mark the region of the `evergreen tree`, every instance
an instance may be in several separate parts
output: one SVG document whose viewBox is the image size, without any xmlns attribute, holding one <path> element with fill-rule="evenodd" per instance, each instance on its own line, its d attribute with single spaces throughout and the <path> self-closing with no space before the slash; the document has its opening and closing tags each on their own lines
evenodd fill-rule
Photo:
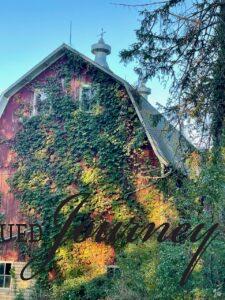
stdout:
<svg viewBox="0 0 225 300">
<path fill-rule="evenodd" d="M 189 121 L 191 130 L 196 129 L 201 135 L 201 142 L 207 142 L 207 146 L 212 145 L 218 149 L 222 144 L 222 135 L 225 118 L 225 1 L 200 0 L 194 1 L 170 0 L 163 1 L 151 2 L 141 5 L 132 5 L 137 7 L 141 6 L 140 14 L 142 17 L 140 28 L 136 32 L 136 37 L 137 41 L 127 50 L 122 50 L 121 55 L 123 61 L 128 62 L 132 60 L 137 60 L 139 65 L 135 70 L 143 75 L 147 80 L 159 75 L 160 79 L 171 78 L 171 97 L 166 108 L 167 115 L 177 120 L 181 127 Z"/>
</svg>

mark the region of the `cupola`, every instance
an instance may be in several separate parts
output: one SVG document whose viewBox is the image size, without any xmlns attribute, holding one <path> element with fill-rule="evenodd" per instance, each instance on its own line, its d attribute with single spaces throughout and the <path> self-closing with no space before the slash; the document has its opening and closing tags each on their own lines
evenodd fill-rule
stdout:
<svg viewBox="0 0 225 300">
<path fill-rule="evenodd" d="M 107 54 L 108 56 L 111 52 L 111 48 L 110 45 L 106 44 L 103 38 L 104 33 L 102 29 L 101 35 L 100 33 L 100 38 L 98 42 L 98 43 L 92 45 L 91 51 L 95 56 L 95 62 L 104 67 L 105 68 L 109 69 L 109 67 L 107 61 Z"/>
</svg>

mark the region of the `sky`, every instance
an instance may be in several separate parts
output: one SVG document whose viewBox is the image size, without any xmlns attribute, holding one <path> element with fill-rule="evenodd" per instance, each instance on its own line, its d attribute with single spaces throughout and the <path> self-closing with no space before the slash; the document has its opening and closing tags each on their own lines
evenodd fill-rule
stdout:
<svg viewBox="0 0 225 300">
<path fill-rule="evenodd" d="M 106 33 L 104 37 L 106 43 L 110 44 L 112 48 L 112 52 L 107 58 L 109 66 L 112 71 L 132 84 L 137 83 L 137 76 L 133 70 L 135 64 L 129 64 L 125 66 L 120 60 L 119 53 L 122 49 L 127 49 L 135 40 L 135 31 L 139 26 L 140 17 L 137 8 L 130 8 L 112 4 L 111 2 L 119 3 L 138 4 L 144 3 L 144 0 L 81 0 L 37 0 L 33 1 L 29 0 L 8 0 L 6 1 L 0 0 L 0 93 L 59 46 L 63 43 L 69 43 L 70 21 L 72 21 L 72 47 L 89 57 L 95 59 L 90 49 L 92 44 L 97 42 L 102 27 Z M 168 90 L 161 86 L 157 78 L 147 83 L 152 92 L 148 100 L 155 106 L 157 102 L 165 105 L 168 95 Z"/>
</svg>

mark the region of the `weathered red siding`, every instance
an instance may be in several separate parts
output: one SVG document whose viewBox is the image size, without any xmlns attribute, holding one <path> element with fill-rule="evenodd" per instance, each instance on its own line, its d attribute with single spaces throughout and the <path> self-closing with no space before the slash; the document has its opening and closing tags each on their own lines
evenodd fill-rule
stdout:
<svg viewBox="0 0 225 300">
<path fill-rule="evenodd" d="M 57 72 L 65 61 L 65 58 L 61 58 L 55 63 L 40 74 L 31 82 L 10 98 L 6 108 L 0 120 L 0 186 L 1 200 L 0 211 L 4 216 L 4 221 L 1 223 L 12 224 L 24 223 L 23 218 L 19 210 L 19 204 L 10 191 L 7 179 L 12 175 L 14 171 L 11 166 L 12 163 L 15 156 L 10 149 L 10 139 L 11 141 L 20 128 L 19 118 L 16 113 L 21 106 L 21 104 L 25 107 L 24 112 L 29 113 L 29 106 L 32 105 L 33 91 L 33 86 L 37 83 L 44 83 L 48 78 L 57 76 Z M 0 260 L 21 260 L 21 256 L 19 259 L 19 251 L 12 242 L 6 242 L 0 245 Z M 74 79 L 71 83 L 71 88 L 70 90 L 71 94 L 75 96 L 80 85 L 80 80 Z M 84 78 L 82 81 L 89 82 L 88 78 Z"/>
<path fill-rule="evenodd" d="M 18 130 L 20 130 L 20 125 L 19 118 L 16 113 L 22 103 L 27 109 L 31 103 L 33 95 L 33 87 L 34 83 L 40 82 L 44 83 L 47 78 L 57 75 L 57 71 L 66 59 L 64 57 L 57 62 L 39 75 L 35 80 L 24 87 L 12 97 L 10 98 L 7 106 L 0 120 L 0 192 L 2 195 L 2 200 L 0 208 L 0 212 L 4 214 L 5 218 L 3 223 L 12 224 L 21 223 L 23 218 L 19 211 L 19 204 L 10 192 L 9 187 L 6 180 L 12 175 L 14 171 L 11 166 L 11 164 L 15 156 L 10 149 L 10 141 L 15 135 Z M 1 246 L 0 247 L 0 260 L 21 260 L 18 249 L 14 247 L 12 242 L 8 242 Z M 155 167 L 158 161 L 150 145 L 144 150 L 144 156 L 152 159 L 152 163 Z M 71 83 L 70 93 L 75 96 L 81 83 L 78 79 L 74 78 Z M 85 78 L 81 81 L 90 82 L 89 78 Z M 6 142 L 1 143 L 1 140 Z"/>
<path fill-rule="evenodd" d="M 14 137 L 16 133 L 20 129 L 20 125 L 19 118 L 16 113 L 20 107 L 21 103 L 24 107 L 28 107 L 32 104 L 33 90 L 33 86 L 34 82 L 44 82 L 48 78 L 55 75 L 56 71 L 53 71 L 62 63 L 59 61 L 50 68 L 45 71 L 41 74 L 32 82 L 20 90 L 20 91 L 10 98 L 6 108 L 0 120 L 0 192 L 2 197 L 1 201 L 0 212 L 4 215 L 4 219 L 2 223 L 9 224 L 13 224 L 24 223 L 23 218 L 19 210 L 19 204 L 10 191 L 7 179 L 12 175 L 14 171 L 11 166 L 15 155 L 10 149 L 10 142 Z M 6 242 L 0 246 L 0 260 L 22 260 L 19 257 L 19 251 L 15 246 L 13 242 Z M 29 110 L 27 108 L 27 113 Z M 25 111 L 26 114 L 26 108 Z"/>
</svg>

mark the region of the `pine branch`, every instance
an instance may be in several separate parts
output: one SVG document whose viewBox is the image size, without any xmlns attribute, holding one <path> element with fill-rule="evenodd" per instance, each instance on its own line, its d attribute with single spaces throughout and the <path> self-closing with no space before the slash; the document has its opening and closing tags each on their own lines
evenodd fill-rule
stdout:
<svg viewBox="0 0 225 300">
<path fill-rule="evenodd" d="M 131 4 L 119 3 L 111 2 L 110 4 L 119 6 L 128 7 L 144 7 L 154 5 L 159 5 L 164 4 L 169 2 L 167 1 L 158 1 L 160 2 L 156 2 L 141 4 Z"/>
</svg>

